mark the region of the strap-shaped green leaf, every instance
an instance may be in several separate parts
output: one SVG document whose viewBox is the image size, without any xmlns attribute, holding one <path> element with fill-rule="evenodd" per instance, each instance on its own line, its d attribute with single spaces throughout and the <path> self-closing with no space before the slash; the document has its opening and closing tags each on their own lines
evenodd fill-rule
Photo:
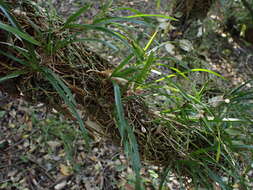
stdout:
<svg viewBox="0 0 253 190">
<path fill-rule="evenodd" d="M 35 45 L 36 45 L 40 46 L 41 44 L 31 36 L 29 34 L 22 32 L 16 28 L 13 27 L 9 25 L 5 24 L 1 22 L 0 23 L 0 28 L 9 32 L 29 42 Z"/>
</svg>

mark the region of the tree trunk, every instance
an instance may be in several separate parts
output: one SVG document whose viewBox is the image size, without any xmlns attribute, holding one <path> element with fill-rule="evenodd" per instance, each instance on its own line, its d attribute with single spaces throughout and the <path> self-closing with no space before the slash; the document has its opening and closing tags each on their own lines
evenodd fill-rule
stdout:
<svg viewBox="0 0 253 190">
<path fill-rule="evenodd" d="M 176 0 L 175 6 L 173 10 L 174 14 L 178 13 L 182 13 L 180 14 L 180 18 L 178 18 L 180 21 L 180 25 L 187 25 L 191 22 L 198 19 L 202 20 L 202 19 L 206 18 L 207 15 L 211 7 L 215 2 L 217 0 Z"/>
</svg>

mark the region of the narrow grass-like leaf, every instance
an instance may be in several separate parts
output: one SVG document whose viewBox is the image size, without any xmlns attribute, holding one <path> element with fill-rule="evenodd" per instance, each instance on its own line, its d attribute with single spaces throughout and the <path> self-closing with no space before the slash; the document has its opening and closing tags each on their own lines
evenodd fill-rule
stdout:
<svg viewBox="0 0 253 190">
<path fill-rule="evenodd" d="M 163 186 L 165 182 L 169 172 L 170 172 L 170 168 L 168 167 L 166 167 L 163 172 L 161 176 L 161 180 L 159 186 L 159 190 L 162 190 L 163 188 Z"/>
<path fill-rule="evenodd" d="M 213 71 L 206 69 L 191 69 L 187 71 L 183 72 L 182 72 L 176 68 L 172 67 L 169 68 L 175 71 L 186 79 L 188 79 L 188 78 L 185 74 L 189 73 L 190 72 L 207 72 L 215 75 L 216 76 L 217 76 L 225 80 L 227 80 L 224 77 L 217 73 Z M 156 82 L 159 82 L 168 78 L 174 77 L 177 75 L 173 74 L 171 74 L 169 75 L 156 80 Z M 161 65 L 163 65 L 162 63 Z"/>
<path fill-rule="evenodd" d="M 44 73 L 49 74 L 53 77 L 55 82 L 54 82 L 56 86 L 56 84 L 60 87 L 61 87 L 64 93 L 62 95 L 64 94 L 65 95 L 65 99 L 66 98 L 72 103 L 73 103 L 74 106 L 76 106 L 76 103 L 74 98 L 70 90 L 63 82 L 51 69 L 44 67 L 42 67 L 44 72 Z"/>
<path fill-rule="evenodd" d="M 162 61 L 169 61 L 173 63 L 177 64 L 187 70 L 189 70 L 188 63 L 185 61 L 180 60 L 174 57 L 163 57 L 161 58 L 157 58 L 157 60 Z M 160 63 L 159 65 L 161 65 L 165 67 L 168 67 L 169 69 L 170 65 L 164 64 L 162 64 Z"/>
<path fill-rule="evenodd" d="M 28 39 L 30 38 L 32 38 L 33 39 L 31 39 L 34 43 L 33 43 L 32 44 L 29 40 L 27 42 L 27 38 L 25 41 L 24 39 L 24 45 L 25 45 L 27 49 L 29 49 L 30 54 L 30 58 L 34 59 L 31 61 L 34 61 L 36 57 L 35 52 L 33 45 L 35 42 L 36 43 L 40 43 L 38 41 L 34 40 L 34 39 L 23 31 L 23 30 L 19 24 L 16 20 L 11 14 L 8 6 L 1 0 L 0 3 L 0 8 L 1 10 L 8 19 L 8 20 L 12 26 L 22 33 L 24 33 L 26 37 L 28 35 Z M 22 37 L 17 35 L 16 36 L 20 41 Z M 34 25 L 30 22 L 33 27 Z M 40 44 L 36 44 L 38 45 Z M 15 33 L 14 34 L 15 36 Z"/>
<path fill-rule="evenodd" d="M 34 58 L 34 52 L 28 52 L 31 54 L 25 53 L 27 52 L 23 49 L 22 51 L 20 48 L 15 47 L 14 49 L 15 49 L 19 52 L 25 57 L 28 59 L 26 60 L 25 60 L 18 58 L 15 56 L 9 53 L 4 52 L 0 50 L 0 54 L 2 54 L 7 57 L 15 61 L 16 62 L 26 66 L 29 68 L 30 68 L 35 71 L 40 71 L 41 68 L 40 67 L 37 63 L 37 60 L 34 60 L 37 58 Z"/>
<path fill-rule="evenodd" d="M 114 73 L 114 77 L 119 77 L 123 78 L 128 79 L 130 80 L 131 79 L 127 77 L 131 76 L 130 77 L 135 74 L 138 74 L 140 71 L 141 70 L 136 67 L 129 67 L 125 69 L 124 69 L 119 72 L 115 74 Z"/>
<path fill-rule="evenodd" d="M 120 7 L 114 10 L 127 10 L 132 12 L 136 14 L 141 14 L 143 13 L 138 10 L 133 8 L 127 7 Z"/>
<path fill-rule="evenodd" d="M 100 4 L 100 9 L 99 11 L 94 18 L 95 21 L 96 19 L 97 17 L 98 19 L 102 17 L 106 17 L 108 12 L 110 11 L 109 8 L 111 7 L 114 0 L 108 0 L 104 1 L 104 2 Z"/>
<path fill-rule="evenodd" d="M 223 190 L 232 190 L 232 188 L 231 188 L 224 183 L 221 177 L 217 175 L 207 167 L 206 166 L 206 170 L 208 171 L 209 178 L 210 177 L 220 185 Z"/>
<path fill-rule="evenodd" d="M 10 79 L 15 78 L 23 74 L 27 73 L 27 71 L 22 70 L 20 71 L 16 71 L 10 74 L 3 77 L 0 77 L 0 83 L 6 80 Z"/>
<path fill-rule="evenodd" d="M 6 5 L 2 0 L 0 0 L 0 9 L 4 14 L 7 18 L 13 27 L 20 29 L 19 25 L 14 18 L 10 13 L 9 9 Z"/>
<path fill-rule="evenodd" d="M 118 76 L 118 72 L 120 72 L 120 70 L 124 68 L 128 63 L 129 65 L 130 60 L 133 58 L 134 54 L 133 53 L 129 55 L 114 69 L 114 70 L 111 75 L 113 77 Z"/>
<path fill-rule="evenodd" d="M 89 147 L 89 143 L 90 141 L 87 130 L 86 130 L 83 122 L 79 114 L 76 109 L 76 103 L 72 94 L 70 90 L 60 79 L 54 72 L 49 69 L 45 67 L 42 68 L 42 69 L 46 79 L 49 81 L 60 96 L 64 101 L 73 115 L 77 120 L 83 133 L 84 138 L 87 146 Z"/>
<path fill-rule="evenodd" d="M 159 9 L 160 9 L 161 4 L 161 0 L 156 0 L 156 8 Z"/>
<path fill-rule="evenodd" d="M 159 79 L 158 79 L 154 82 L 158 82 L 157 83 L 166 79 L 173 78 L 171 77 L 176 77 L 178 75 L 174 74 L 169 74 L 171 75 L 168 75 Z"/>
<path fill-rule="evenodd" d="M 143 21 L 131 18 L 119 17 L 112 17 L 110 18 L 105 18 L 99 19 L 94 21 L 93 24 L 99 25 L 106 24 L 111 24 L 115 22 L 127 22 L 136 24 L 150 27 L 156 27 L 150 23 Z"/>
<path fill-rule="evenodd" d="M 121 94 L 119 86 L 114 82 L 113 81 L 114 90 L 115 100 L 116 110 L 118 121 L 120 134 L 123 141 L 125 139 L 126 135 L 125 133 L 127 128 L 127 124 L 125 120 L 124 111 L 121 101 Z"/>
<path fill-rule="evenodd" d="M 144 13 L 136 9 L 128 7 L 121 7 L 119 8 L 114 9 L 117 10 L 125 10 L 130 11 L 136 14 L 137 15 L 138 14 L 142 14 Z M 142 17 L 143 20 L 148 23 L 152 23 L 152 21 L 150 17 Z"/>
<path fill-rule="evenodd" d="M 241 149 L 247 149 L 253 151 L 253 145 L 239 144 L 235 145 L 232 145 L 232 147 L 238 150 Z"/>
<path fill-rule="evenodd" d="M 170 69 L 174 71 L 180 75 L 187 80 L 189 80 L 189 78 L 183 73 L 185 72 L 182 72 L 178 69 L 174 67 L 170 67 Z"/>
<path fill-rule="evenodd" d="M 5 24 L 0 21 L 0 28 L 9 32 L 17 36 L 18 36 L 23 39 L 35 45 L 41 46 L 39 45 L 41 45 L 40 42 L 39 42 L 29 35 L 29 34 L 22 32 L 16 28 L 13 27 L 9 25 Z"/>
<path fill-rule="evenodd" d="M 132 128 L 130 127 L 125 119 L 123 106 L 121 100 L 121 94 L 119 85 L 113 81 L 115 100 L 116 108 L 116 112 L 118 121 L 118 125 L 121 136 L 122 141 L 124 144 L 125 150 L 131 161 L 131 165 L 132 165 L 135 172 L 136 178 L 135 190 L 136 189 L 142 189 L 141 182 L 140 172 L 141 166 L 140 158 L 138 149 L 138 145 L 134 134 Z"/>
<path fill-rule="evenodd" d="M 221 145 L 219 140 L 218 142 L 216 156 L 216 161 L 219 162 L 221 154 Z"/>
<path fill-rule="evenodd" d="M 133 79 L 130 79 L 138 83 L 142 83 L 145 79 L 146 78 L 148 77 L 149 72 L 151 69 L 151 67 L 154 63 L 155 58 L 154 57 L 152 52 L 148 57 L 146 61 L 145 60 L 145 64 L 144 66 L 141 70 L 139 74 L 133 77 Z"/>
<path fill-rule="evenodd" d="M 39 68 L 35 65 L 31 63 L 31 64 L 23 60 L 18 58 L 11 54 L 4 52 L 1 50 L 0 49 L 0 54 L 1 54 L 13 60 L 18 63 L 19 63 L 28 67 L 30 67 L 36 70 L 37 69 Z"/>
<path fill-rule="evenodd" d="M 27 50 L 21 47 L 14 45 L 10 43 L 2 42 L 0 42 L 0 44 L 8 45 L 9 46 L 16 50 L 28 60 L 30 59 L 30 52 Z"/>
<path fill-rule="evenodd" d="M 186 91 L 182 89 L 181 86 L 180 86 L 176 83 L 171 80 L 167 79 L 171 85 L 172 84 L 176 89 L 178 89 L 180 93 L 187 101 L 192 102 L 192 104 L 196 109 L 200 111 L 198 107 L 195 105 L 196 103 L 202 106 L 207 112 L 208 113 L 212 115 L 213 115 L 210 110 L 209 110 L 207 105 L 202 102 L 195 97 L 185 92 Z"/>
<path fill-rule="evenodd" d="M 64 24 L 63 27 L 64 28 L 69 24 L 74 21 L 82 14 L 91 7 L 90 6 L 88 3 L 86 6 L 82 7 L 77 11 L 68 17 L 68 18 Z"/>
<path fill-rule="evenodd" d="M 178 20 L 172 17 L 160 14 L 137 14 L 135 15 L 125 16 L 125 18 L 131 18 L 146 17 L 158 17 L 167 19 L 176 21 Z"/>
<path fill-rule="evenodd" d="M 137 28 L 133 25 L 128 25 L 117 22 L 113 22 L 110 24 L 114 27 L 116 27 L 123 32 L 123 31 L 127 34 L 129 39 L 135 39 L 135 36 L 132 34 L 138 33 L 141 37 L 143 34 L 143 38 L 150 38 L 150 36 L 146 31 L 145 29 L 140 35 L 139 32 L 140 32 L 138 28 Z M 155 44 L 159 44 L 158 41 L 153 41 L 157 43 Z M 130 32 L 127 31 L 129 30 Z M 139 40 L 138 38 L 137 41 Z M 151 25 L 150 27 L 152 27 Z M 131 37 L 132 36 L 134 37 Z"/>
<path fill-rule="evenodd" d="M 189 71 L 194 71 L 203 72 L 207 72 L 219 77 L 225 80 L 226 80 L 223 76 L 213 71 L 206 69 L 196 68 L 198 69 L 192 69 Z"/>
<path fill-rule="evenodd" d="M 68 45 L 69 44 L 77 42 L 86 42 L 84 41 L 98 42 L 103 44 L 116 51 L 119 49 L 116 46 L 109 42 L 102 40 L 90 38 L 79 38 L 81 39 L 68 40 L 61 42 L 63 41 L 58 42 L 60 43 L 57 48 L 58 49 L 60 49 Z"/>
<path fill-rule="evenodd" d="M 146 60 L 145 59 L 145 52 L 141 46 L 139 45 L 137 41 L 130 41 L 130 44 L 131 42 L 133 52 L 136 56 L 139 61 L 139 63 L 137 60 L 136 64 L 141 63 L 142 65 L 142 61 Z"/>
<path fill-rule="evenodd" d="M 89 29 L 90 30 L 95 30 L 103 32 L 109 34 L 119 40 L 123 42 L 126 46 L 131 48 L 131 47 L 128 42 L 126 37 L 121 34 L 116 32 L 112 30 L 110 30 L 104 27 L 88 24 L 70 24 L 65 27 L 71 29 L 85 30 Z"/>
<path fill-rule="evenodd" d="M 227 94 L 226 96 L 233 95 L 240 91 L 241 89 L 251 82 L 252 82 L 252 80 L 248 80 L 248 81 L 244 83 L 233 89 L 228 93 Z"/>
<path fill-rule="evenodd" d="M 148 42 L 144 49 L 145 53 L 147 51 L 153 42 L 158 32 L 158 30 L 156 30 Z"/>
</svg>

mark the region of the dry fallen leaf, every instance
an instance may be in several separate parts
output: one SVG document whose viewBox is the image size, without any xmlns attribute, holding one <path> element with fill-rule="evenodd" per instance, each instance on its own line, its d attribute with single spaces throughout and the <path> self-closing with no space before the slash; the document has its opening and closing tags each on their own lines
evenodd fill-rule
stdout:
<svg viewBox="0 0 253 190">
<path fill-rule="evenodd" d="M 54 188 L 56 190 L 60 190 L 64 188 L 67 184 L 67 182 L 66 181 L 62 181 L 62 182 L 57 184 Z"/>
<path fill-rule="evenodd" d="M 68 176 L 72 175 L 73 171 L 71 167 L 69 166 L 63 165 L 65 164 L 60 164 L 60 171 L 64 176 Z"/>
<path fill-rule="evenodd" d="M 62 145 L 60 142 L 56 141 L 47 141 L 47 143 L 50 147 L 50 148 L 54 150 L 58 147 Z"/>
<path fill-rule="evenodd" d="M 166 43 L 165 48 L 167 52 L 173 55 L 175 54 L 175 46 L 174 45 L 170 43 Z"/>
<path fill-rule="evenodd" d="M 181 39 L 180 41 L 179 39 L 179 44 L 180 48 L 184 50 L 185 51 L 189 52 L 193 50 L 193 45 L 191 41 L 186 39 Z"/>
</svg>

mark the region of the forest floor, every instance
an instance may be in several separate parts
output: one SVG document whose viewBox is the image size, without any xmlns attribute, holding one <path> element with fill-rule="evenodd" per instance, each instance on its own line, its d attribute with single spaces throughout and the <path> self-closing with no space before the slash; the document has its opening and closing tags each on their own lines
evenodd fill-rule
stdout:
<svg viewBox="0 0 253 190">
<path fill-rule="evenodd" d="M 133 190 L 134 173 L 130 168 L 121 148 L 116 146 L 108 140 L 97 138 L 91 143 L 91 151 L 88 151 L 84 144 L 77 126 L 70 121 L 66 121 L 65 118 L 55 111 L 49 111 L 43 104 L 33 105 L 29 104 L 21 99 L 13 99 L 0 92 L 0 189 L 12 190 L 17 189 L 28 190 L 53 189 L 57 190 L 64 189 L 72 189 L 103 190 L 120 189 Z M 233 48 L 235 44 L 215 33 L 211 34 L 213 46 L 211 46 L 204 51 L 206 61 L 210 64 L 210 68 L 220 73 L 228 79 L 224 85 L 225 87 L 229 87 L 243 83 L 252 77 L 253 63 L 253 58 L 248 51 L 241 47 Z M 161 1 L 161 9 L 156 9 L 156 1 L 146 0 L 133 0 L 123 1 L 115 0 L 115 5 L 134 8 L 147 13 L 166 13 L 166 5 L 171 1 L 167 0 Z M 145 181 L 146 189 L 149 190 L 156 189 L 159 183 L 158 178 L 158 174 L 161 168 L 144 165 L 141 172 Z M 76 0 L 66 0 L 62 1 L 54 0 L 53 2 L 60 15 L 65 17 L 78 8 L 82 1 Z M 166 189 L 179 189 L 178 181 L 171 177 L 168 181 Z M 108 53 L 103 53 L 109 59 L 116 60 L 118 59 Z M 98 13 L 95 10 L 90 14 L 90 18 Z M 94 5 L 99 7 L 100 1 Z M 225 50 L 229 50 L 229 54 Z"/>
</svg>

